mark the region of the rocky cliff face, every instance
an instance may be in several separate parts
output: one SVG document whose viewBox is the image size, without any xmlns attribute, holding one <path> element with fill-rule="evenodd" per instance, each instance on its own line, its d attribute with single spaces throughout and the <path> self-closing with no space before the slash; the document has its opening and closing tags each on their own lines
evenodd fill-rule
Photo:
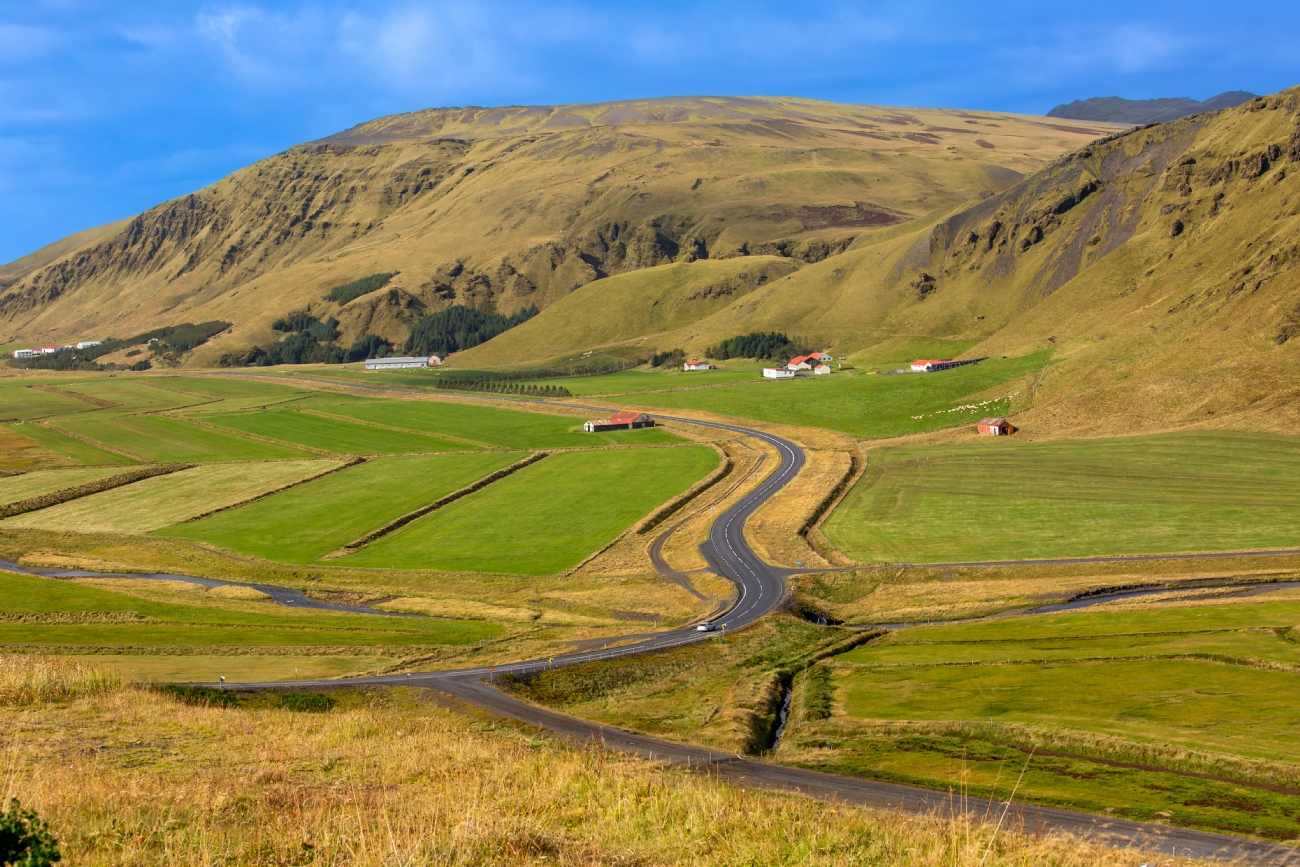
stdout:
<svg viewBox="0 0 1300 867">
<path fill-rule="evenodd" d="M 508 313 L 532 303 L 544 308 L 576 288 L 608 276 L 666 264 L 749 255 L 773 255 L 808 264 L 839 254 L 857 239 L 980 195 L 991 195 L 1105 129 L 1042 124 L 1034 119 L 963 112 L 910 112 L 792 100 L 647 100 L 594 106 L 439 110 L 386 118 L 261 161 L 203 190 L 152 209 L 119 229 L 18 277 L 0 296 L 0 317 L 10 338 L 34 340 L 121 334 L 176 322 L 221 319 L 236 323 L 222 350 L 273 338 L 268 323 L 292 309 L 337 316 L 349 340 L 371 331 L 400 341 L 419 314 L 458 302 Z M 399 272 L 386 290 L 339 305 L 323 300 L 329 288 L 373 273 Z"/>
</svg>

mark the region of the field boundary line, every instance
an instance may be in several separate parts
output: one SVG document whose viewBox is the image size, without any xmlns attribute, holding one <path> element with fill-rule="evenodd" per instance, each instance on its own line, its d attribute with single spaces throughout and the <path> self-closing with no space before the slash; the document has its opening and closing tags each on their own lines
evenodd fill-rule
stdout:
<svg viewBox="0 0 1300 867">
<path fill-rule="evenodd" d="M 243 437 L 289 448 L 300 449 L 323 456 L 337 454 L 329 451 L 286 441 L 278 440 L 268 437 L 222 426 L 209 421 L 188 417 L 167 416 L 170 417 L 203 427 L 237 436 Z"/>
<path fill-rule="evenodd" d="M 51 385 L 38 384 L 27 387 L 40 392 L 74 399 L 98 408 L 109 408 L 124 405 L 117 402 L 73 391 L 66 391 Z"/>
<path fill-rule="evenodd" d="M 466 496 L 472 494 L 545 458 L 549 453 L 545 451 L 539 451 L 492 473 L 465 487 L 444 496 L 427 505 L 401 516 L 324 556 L 322 560 L 334 559 L 354 553 L 377 540 L 416 520 Z"/>
<path fill-rule="evenodd" d="M 177 522 L 172 526 L 195 522 L 207 517 L 247 505 L 306 483 L 360 464 L 366 461 L 365 457 L 352 456 L 335 466 L 310 476 L 304 477 L 281 486 L 228 505 L 222 506 Z M 271 463 L 267 461 L 249 461 L 248 463 Z M 226 466 L 235 462 L 226 462 Z"/>
<path fill-rule="evenodd" d="M 489 450 L 511 451 L 511 449 L 456 436 L 417 430 L 390 425 L 324 412 L 309 407 L 297 411 L 334 420 L 398 432 L 427 436 L 480 447 Z"/>
<path fill-rule="evenodd" d="M 850 465 L 847 471 L 837 484 L 812 511 L 798 533 L 807 543 L 810 548 L 829 563 L 836 563 L 837 558 L 829 555 L 836 554 L 841 561 L 847 561 L 851 563 L 852 559 L 842 552 L 820 529 L 824 523 L 863 476 L 869 465 L 869 458 L 861 452 L 856 443 L 850 453 Z"/>
<path fill-rule="evenodd" d="M 34 423 L 51 429 L 55 432 L 71 437 L 93 447 L 145 464 L 152 463 L 150 459 L 100 442 L 86 436 L 56 425 L 39 422 Z"/>
<path fill-rule="evenodd" d="M 29 512 L 35 511 L 120 487 L 145 479 L 192 468 L 195 464 L 181 463 L 168 463 L 164 464 L 149 464 L 101 479 L 8 504 L 0 508 L 0 519 L 12 517 Z"/>
</svg>

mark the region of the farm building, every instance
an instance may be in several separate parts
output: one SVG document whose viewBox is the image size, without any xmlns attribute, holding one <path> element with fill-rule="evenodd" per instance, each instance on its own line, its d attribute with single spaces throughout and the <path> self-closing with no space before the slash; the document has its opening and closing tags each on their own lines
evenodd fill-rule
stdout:
<svg viewBox="0 0 1300 867">
<path fill-rule="evenodd" d="M 977 363 L 985 358 L 958 360 L 949 359 L 931 360 L 919 359 L 912 362 L 910 369 L 915 372 L 934 372 Z"/>
<path fill-rule="evenodd" d="M 795 375 L 795 370 L 788 367 L 780 368 L 763 368 L 763 377 L 774 379 L 793 378 Z"/>
<path fill-rule="evenodd" d="M 16 359 L 21 359 L 32 358 L 39 354 L 38 350 L 32 349 L 18 349 L 13 352 L 13 357 Z"/>
<path fill-rule="evenodd" d="M 826 364 L 820 364 L 814 368 L 814 373 L 817 375 L 824 375 L 832 373 L 832 368 Z"/>
<path fill-rule="evenodd" d="M 405 369 L 416 368 L 424 368 L 440 362 L 433 361 L 431 357 L 388 357 L 368 359 L 364 362 L 366 371 L 375 370 Z"/>
<path fill-rule="evenodd" d="M 977 425 L 977 429 L 980 434 L 998 436 L 1011 434 L 1015 432 L 1016 428 L 1003 418 L 984 418 Z"/>
<path fill-rule="evenodd" d="M 706 361 L 691 360 L 685 362 L 683 366 L 684 371 L 712 370 L 716 368 Z"/>
<path fill-rule="evenodd" d="M 102 342 L 97 340 L 90 340 L 86 341 L 81 341 L 75 344 L 75 349 L 81 350 L 101 345 Z"/>
<path fill-rule="evenodd" d="M 655 426 L 655 421 L 645 413 L 626 411 L 622 411 L 604 420 L 588 420 L 583 427 L 586 432 L 597 432 L 611 430 L 647 428 Z"/>
<path fill-rule="evenodd" d="M 38 354 L 52 354 L 61 351 L 64 347 L 56 345 L 45 345 L 47 346 L 36 347 L 34 352 Z"/>
</svg>

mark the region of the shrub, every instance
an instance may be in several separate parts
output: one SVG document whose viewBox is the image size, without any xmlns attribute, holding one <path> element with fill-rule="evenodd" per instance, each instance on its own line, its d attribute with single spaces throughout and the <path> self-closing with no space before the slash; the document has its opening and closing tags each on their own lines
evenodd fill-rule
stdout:
<svg viewBox="0 0 1300 867">
<path fill-rule="evenodd" d="M 210 687 L 173 684 L 164 684 L 153 687 L 156 691 L 186 704 L 194 706 L 227 708 L 240 706 L 240 696 L 233 691 L 218 689 Z"/>
<path fill-rule="evenodd" d="M 329 300 L 344 305 L 356 298 L 384 287 L 400 272 L 384 272 L 370 275 L 351 282 L 334 287 L 325 297 Z"/>
<path fill-rule="evenodd" d="M 57 842 L 46 825 L 33 810 L 21 810 L 18 800 L 14 799 L 7 810 L 0 814 L 0 865 L 14 865 L 18 867 L 46 867 L 62 861 Z"/>
<path fill-rule="evenodd" d="M 320 713 L 326 712 L 333 708 L 336 701 L 328 695 L 317 693 L 283 693 L 279 695 L 279 707 L 298 712 Z"/>
<path fill-rule="evenodd" d="M 656 352 L 650 358 L 649 363 L 652 367 L 675 366 L 684 362 L 685 358 L 685 353 L 681 348 L 676 348 L 668 352 Z"/>
</svg>

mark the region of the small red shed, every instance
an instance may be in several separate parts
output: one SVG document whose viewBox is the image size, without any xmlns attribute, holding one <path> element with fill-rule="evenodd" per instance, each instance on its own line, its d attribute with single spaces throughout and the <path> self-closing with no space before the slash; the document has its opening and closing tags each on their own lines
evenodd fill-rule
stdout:
<svg viewBox="0 0 1300 867">
<path fill-rule="evenodd" d="M 999 436 L 1000 435 L 1009 435 L 1015 432 L 1016 428 L 1003 418 L 984 418 L 977 425 L 977 429 L 980 434 Z"/>
</svg>

